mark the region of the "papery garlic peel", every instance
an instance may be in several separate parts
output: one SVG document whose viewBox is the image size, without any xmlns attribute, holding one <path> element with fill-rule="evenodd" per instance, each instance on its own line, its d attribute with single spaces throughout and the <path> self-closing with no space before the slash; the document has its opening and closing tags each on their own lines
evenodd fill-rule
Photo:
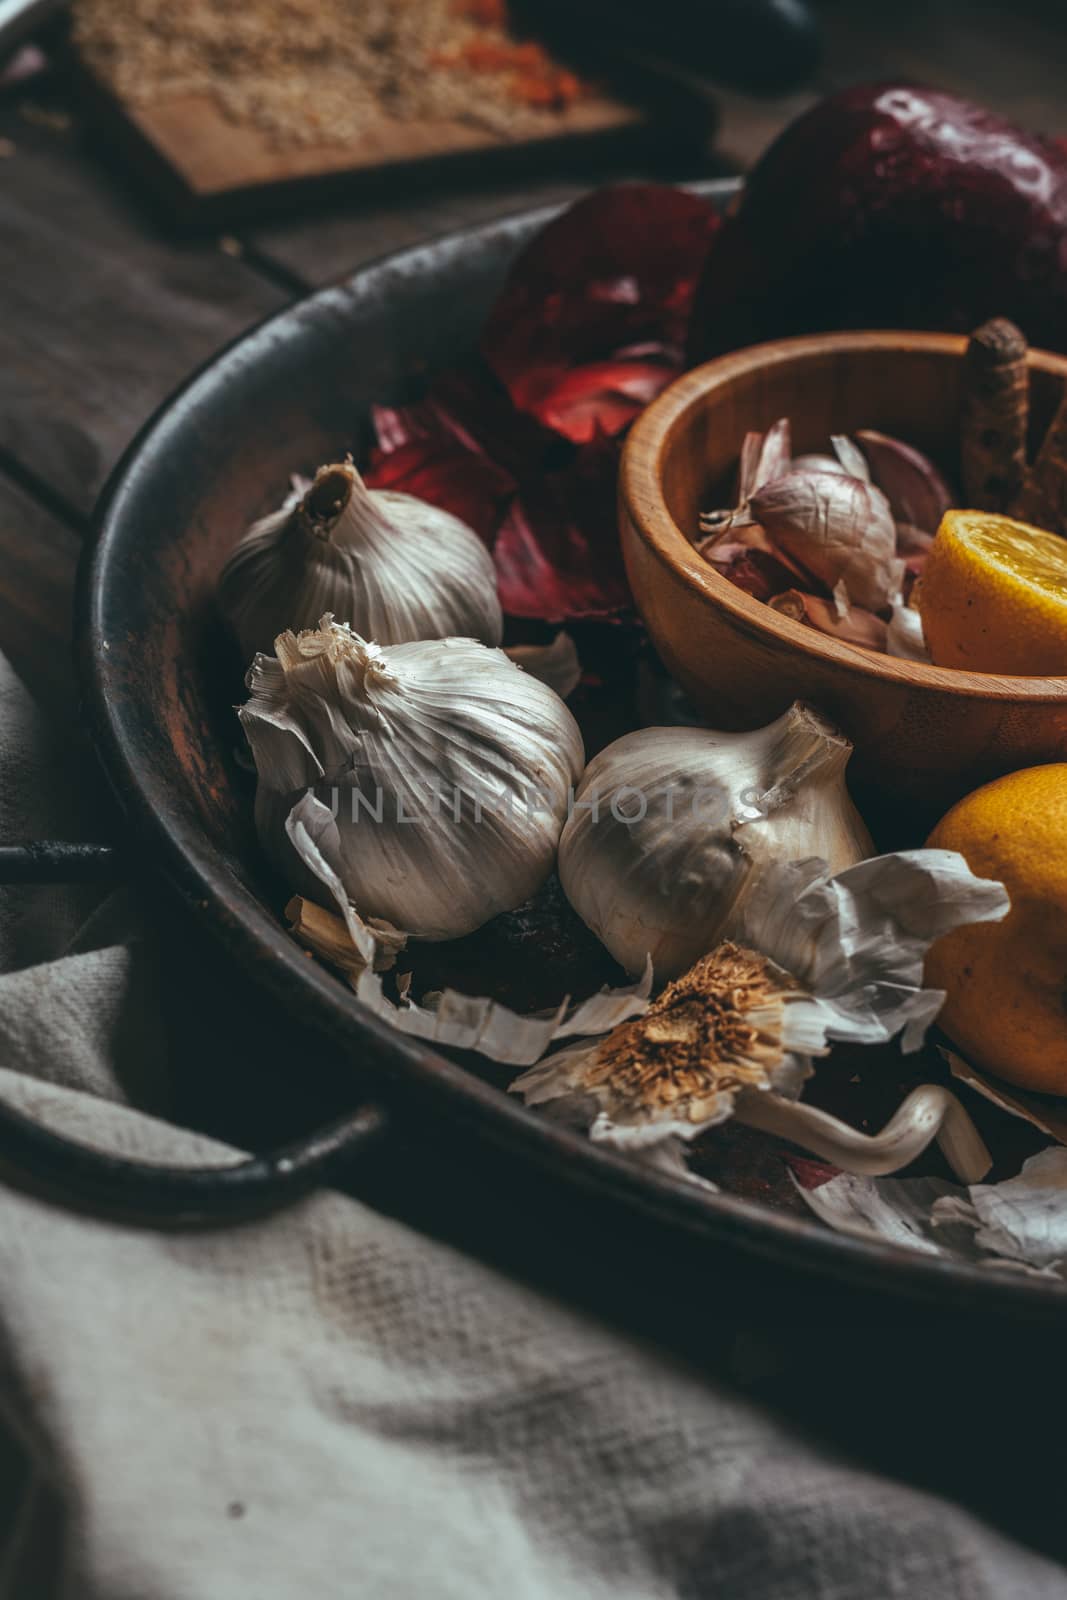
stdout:
<svg viewBox="0 0 1067 1600">
<path fill-rule="evenodd" d="M 625 736 L 600 753 L 588 766 L 560 841 L 559 874 L 569 901 L 594 933 L 629 973 L 639 973 L 650 955 L 659 981 L 679 975 L 725 937 L 742 938 L 744 902 L 756 876 L 769 864 L 817 857 L 834 872 L 872 855 L 873 843 L 845 788 L 845 770 L 852 746 L 814 711 L 797 704 L 769 726 L 749 733 L 727 733 L 692 727 L 648 728 Z"/>
</svg>

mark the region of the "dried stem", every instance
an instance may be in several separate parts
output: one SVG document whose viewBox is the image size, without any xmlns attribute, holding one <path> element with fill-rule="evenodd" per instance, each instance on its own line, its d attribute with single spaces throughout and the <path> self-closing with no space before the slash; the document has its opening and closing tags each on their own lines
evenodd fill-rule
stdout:
<svg viewBox="0 0 1067 1600">
<path fill-rule="evenodd" d="M 335 522 L 347 505 L 354 487 L 354 473 L 351 467 L 343 464 L 320 467 L 313 483 L 306 493 L 301 504 L 301 510 L 311 531 L 321 534 L 329 529 Z"/>
</svg>

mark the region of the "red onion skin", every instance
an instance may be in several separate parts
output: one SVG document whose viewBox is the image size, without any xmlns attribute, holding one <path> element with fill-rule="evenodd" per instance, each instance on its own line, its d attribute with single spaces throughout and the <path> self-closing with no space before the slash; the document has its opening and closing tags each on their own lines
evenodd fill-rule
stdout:
<svg viewBox="0 0 1067 1600">
<path fill-rule="evenodd" d="M 1035 345 L 1067 351 L 1067 147 L 1023 132 L 1005 119 L 954 95 L 897 82 L 853 87 L 828 97 L 786 129 L 749 175 L 737 212 L 728 219 L 712 249 L 694 304 L 688 356 L 695 361 L 760 340 L 807 332 L 860 327 L 924 327 L 966 331 L 993 315 L 1012 318 Z"/>
</svg>

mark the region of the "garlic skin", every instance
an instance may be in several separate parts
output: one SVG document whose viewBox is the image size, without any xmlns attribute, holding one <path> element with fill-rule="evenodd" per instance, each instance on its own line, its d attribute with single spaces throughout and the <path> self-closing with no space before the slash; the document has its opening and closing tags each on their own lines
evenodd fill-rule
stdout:
<svg viewBox="0 0 1067 1600">
<path fill-rule="evenodd" d="M 572 694 L 581 680 L 582 669 L 576 646 L 569 633 L 560 630 L 548 645 L 522 644 L 506 647 L 505 653 L 515 664 L 550 687 L 565 701 Z"/>
<path fill-rule="evenodd" d="M 560 841 L 559 874 L 566 896 L 587 925 L 629 973 L 639 973 L 650 956 L 658 981 L 676 977 L 725 938 L 746 942 L 745 902 L 757 878 L 770 865 L 820 856 L 834 873 L 873 854 L 872 841 L 845 788 L 844 774 L 852 746 L 811 709 L 797 704 L 766 728 L 739 734 L 689 727 L 647 728 L 625 736 L 600 753 L 588 766 Z"/>
<path fill-rule="evenodd" d="M 1005 917 L 1010 905 L 1003 884 L 974 876 L 961 854 L 924 848 L 865 860 L 831 877 L 819 859 L 770 864 L 755 879 L 744 910 L 748 941 L 722 941 L 652 1002 L 636 1022 L 626 1021 L 600 1041 L 587 1039 L 545 1057 L 509 1086 L 528 1103 L 585 1126 L 590 1137 L 644 1160 L 658 1147 L 660 1164 L 686 1176 L 682 1152 L 689 1141 L 732 1114 L 857 1171 L 890 1171 L 910 1160 L 939 1132 L 945 1154 L 960 1173 L 987 1171 L 989 1155 L 961 1106 L 936 1085 L 916 1090 L 880 1135 L 868 1138 L 814 1107 L 794 1105 L 816 1057 L 827 1055 L 834 1041 L 877 1046 L 898 1037 L 904 1054 L 919 1049 L 944 1000 L 944 991 L 924 989 L 924 959 L 931 944 L 951 928 Z"/>
<path fill-rule="evenodd" d="M 874 430 L 860 430 L 856 437 L 869 464 L 872 479 L 889 501 L 892 514 L 897 522 L 912 525 L 931 535 L 935 534 L 943 516 L 953 503 L 952 492 L 943 476 L 928 458 L 912 446 Z"/>
<path fill-rule="evenodd" d="M 717 509 L 699 514 L 701 532 L 715 536 L 711 543 L 730 531 L 749 528 L 754 522 L 749 506 L 750 497 L 763 485 L 774 480 L 789 470 L 791 450 L 791 425 L 788 418 L 780 418 L 765 435 L 758 432 L 746 432 L 740 453 L 735 507 L 728 509 Z"/>
<path fill-rule="evenodd" d="M 831 435 L 831 444 L 836 457 L 847 475 L 867 484 L 872 482 L 871 471 L 866 457 L 860 448 L 846 435 Z"/>
<path fill-rule="evenodd" d="M 488 645 L 500 644 L 503 626 L 492 558 L 475 533 L 456 517 L 407 494 L 367 488 L 355 467 L 349 462 L 322 467 L 310 487 L 295 504 L 291 495 L 279 511 L 252 525 L 231 554 L 218 582 L 218 603 L 236 633 L 246 660 L 257 651 L 269 652 L 283 630 L 313 628 L 324 613 L 336 615 L 363 636 L 384 645 L 451 636 L 473 637 Z"/>
<path fill-rule="evenodd" d="M 881 651 L 887 650 L 888 626 L 882 619 L 860 607 L 851 606 L 844 612 L 830 600 L 794 588 L 775 595 L 767 602 L 771 609 L 846 643 Z"/>
<path fill-rule="evenodd" d="M 920 614 L 915 608 L 895 603 L 887 629 L 886 653 L 896 658 L 929 663 L 930 659 L 923 634 Z"/>
<path fill-rule="evenodd" d="M 383 919 L 413 937 L 435 941 L 460 937 L 533 895 L 551 871 L 571 792 L 584 764 L 583 741 L 573 717 L 555 693 L 496 650 L 470 639 L 431 640 L 381 647 L 324 615 L 317 629 L 279 635 L 275 657 L 258 654 L 247 678 L 252 698 L 238 711 L 259 774 L 254 818 L 262 845 L 295 892 L 323 903 L 323 886 L 293 848 L 285 827 L 294 806 L 309 793 L 336 818 L 338 838 L 335 870 L 349 902 L 362 919 Z"/>
<path fill-rule="evenodd" d="M 896 528 L 886 497 L 872 485 L 839 473 L 794 470 L 757 490 L 749 502 L 753 517 L 780 547 L 832 590 L 843 579 L 853 602 L 875 613 L 894 601 L 902 583 L 903 565 L 896 555 Z"/>
</svg>

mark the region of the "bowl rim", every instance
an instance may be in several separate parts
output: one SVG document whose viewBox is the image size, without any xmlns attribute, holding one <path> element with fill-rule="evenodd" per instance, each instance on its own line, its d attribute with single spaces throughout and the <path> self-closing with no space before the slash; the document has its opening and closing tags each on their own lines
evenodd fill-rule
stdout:
<svg viewBox="0 0 1067 1600">
<path fill-rule="evenodd" d="M 1038 704 L 1067 702 L 1067 677 L 996 674 L 905 660 L 835 639 L 784 615 L 732 584 L 699 555 L 690 539 L 671 514 L 662 487 L 660 468 L 675 436 L 699 401 L 744 373 L 810 359 L 833 351 L 849 354 L 918 350 L 962 357 L 968 343 L 965 336 L 914 331 L 866 330 L 801 336 L 765 342 L 716 357 L 676 378 L 637 418 L 624 445 L 619 472 L 619 502 L 632 528 L 653 556 L 702 601 L 730 614 L 747 632 L 765 635 L 818 663 L 846 668 L 850 673 L 909 689 Z M 1030 350 L 1029 366 L 1061 378 L 1067 387 L 1067 358 L 1042 350 Z"/>
</svg>

